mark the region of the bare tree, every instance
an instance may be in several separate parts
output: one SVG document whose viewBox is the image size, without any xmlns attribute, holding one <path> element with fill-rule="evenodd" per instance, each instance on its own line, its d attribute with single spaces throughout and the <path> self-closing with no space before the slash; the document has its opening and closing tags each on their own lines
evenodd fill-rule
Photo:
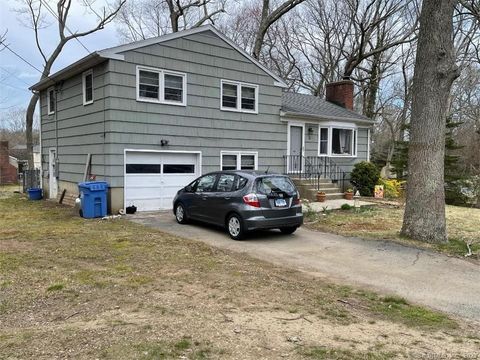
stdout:
<svg viewBox="0 0 480 360">
<path fill-rule="evenodd" d="M 381 80 L 389 74 L 394 72 L 395 59 L 399 54 L 397 50 L 404 44 L 415 42 L 416 36 L 418 11 L 415 0 L 350 0 L 342 2 L 329 0 L 308 0 L 300 15 L 301 21 L 289 32 L 294 39 L 294 45 L 302 55 L 296 61 L 298 80 L 301 86 L 317 96 L 323 95 L 325 83 L 334 81 L 346 76 L 352 78 L 360 89 L 361 101 L 364 114 L 373 118 L 377 112 L 377 100 Z"/>
<path fill-rule="evenodd" d="M 120 0 L 113 9 L 109 10 L 105 8 L 99 13 L 88 1 L 84 0 L 84 6 L 93 14 L 97 17 L 97 23 L 93 28 L 83 31 L 77 31 L 71 32 L 68 28 L 67 24 L 72 3 L 71 0 L 58 0 L 56 7 L 56 11 L 42 0 L 23 0 L 25 7 L 19 10 L 29 21 L 29 25 L 33 29 L 36 46 L 43 61 L 43 69 L 39 81 L 46 79 L 50 73 L 53 65 L 67 43 L 73 40 L 81 38 L 101 30 L 114 19 L 124 4 L 126 0 Z M 58 26 L 58 40 L 52 52 L 49 55 L 42 43 L 39 30 L 45 25 L 45 11 L 49 11 L 54 16 Z M 26 113 L 26 138 L 29 164 L 33 165 L 33 138 L 32 133 L 35 109 L 39 98 L 38 94 L 34 93 L 29 101 Z"/>
<path fill-rule="evenodd" d="M 0 114 L 0 138 L 10 141 L 9 142 L 12 148 L 17 145 L 25 145 L 25 136 L 26 128 L 25 119 L 26 109 L 21 107 L 13 107 L 5 111 Z M 39 117 L 34 115 L 33 132 L 33 136 L 38 142 L 39 132 Z"/>
<path fill-rule="evenodd" d="M 467 11 L 479 21 L 480 21 L 480 2 L 477 0 L 459 0 L 459 4 Z"/>
<path fill-rule="evenodd" d="M 408 160 L 408 175 L 406 203 L 402 229 L 402 234 L 409 237 L 428 242 L 441 243 L 447 241 L 445 214 L 444 169 L 445 136 L 446 120 L 451 87 L 453 82 L 459 75 L 459 70 L 455 63 L 453 40 L 453 14 L 456 0 L 424 0 L 420 17 L 420 27 L 412 91 L 412 115 L 410 125 L 410 142 Z"/>
<path fill-rule="evenodd" d="M 225 13 L 225 8 L 227 0 L 130 0 L 120 11 L 116 22 L 120 34 L 125 41 L 134 41 L 159 36 L 184 29 L 199 27 L 207 22 L 214 23 L 220 14 Z"/>
<path fill-rule="evenodd" d="M 405 43 L 414 41 L 416 38 L 417 18 L 415 10 L 416 4 L 414 1 L 406 0 L 351 0 L 347 1 L 352 19 L 352 32 L 349 37 L 349 44 L 343 49 L 346 60 L 343 75 L 346 76 L 351 76 L 355 68 L 360 65 L 362 61 L 388 49 Z"/>
<path fill-rule="evenodd" d="M 271 8 L 270 0 L 263 0 L 262 8 L 258 26 L 256 33 L 254 45 L 253 49 L 252 54 L 256 59 L 259 59 L 260 54 L 264 41 L 265 36 L 270 27 L 284 15 L 294 8 L 306 0 L 285 0 L 279 4 L 276 8 L 272 9 Z"/>
</svg>

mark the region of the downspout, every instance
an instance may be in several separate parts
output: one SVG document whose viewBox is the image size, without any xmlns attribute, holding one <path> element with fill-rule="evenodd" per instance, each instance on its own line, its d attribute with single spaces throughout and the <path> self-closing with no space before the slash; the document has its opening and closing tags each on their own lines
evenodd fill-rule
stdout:
<svg viewBox="0 0 480 360">
<path fill-rule="evenodd" d="M 368 128 L 367 131 L 367 161 L 370 162 L 370 128 Z"/>
<path fill-rule="evenodd" d="M 34 90 L 30 91 L 34 94 L 37 94 L 39 99 L 38 103 L 39 109 L 39 138 L 40 158 L 40 187 L 43 191 L 44 188 L 43 171 L 43 158 L 42 135 L 42 128 L 43 122 L 41 110 L 41 105 L 42 101 L 40 92 Z"/>
</svg>

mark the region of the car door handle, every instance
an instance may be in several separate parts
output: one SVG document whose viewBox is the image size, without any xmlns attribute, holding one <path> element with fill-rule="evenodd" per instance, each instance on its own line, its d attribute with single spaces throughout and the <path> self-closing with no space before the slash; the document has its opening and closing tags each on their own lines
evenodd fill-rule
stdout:
<svg viewBox="0 0 480 360">
<path fill-rule="evenodd" d="M 225 200 L 230 200 L 230 197 L 224 197 Z"/>
<path fill-rule="evenodd" d="M 202 200 L 207 200 L 207 197 L 202 197 Z"/>
</svg>

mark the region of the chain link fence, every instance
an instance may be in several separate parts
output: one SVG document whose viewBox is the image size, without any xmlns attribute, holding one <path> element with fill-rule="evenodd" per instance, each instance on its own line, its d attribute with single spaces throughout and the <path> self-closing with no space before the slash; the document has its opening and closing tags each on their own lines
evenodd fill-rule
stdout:
<svg viewBox="0 0 480 360">
<path fill-rule="evenodd" d="M 33 170 L 24 170 L 22 176 L 23 192 L 25 192 L 30 188 L 40 188 L 41 182 L 40 175 L 40 171 L 39 169 L 35 169 Z"/>
</svg>

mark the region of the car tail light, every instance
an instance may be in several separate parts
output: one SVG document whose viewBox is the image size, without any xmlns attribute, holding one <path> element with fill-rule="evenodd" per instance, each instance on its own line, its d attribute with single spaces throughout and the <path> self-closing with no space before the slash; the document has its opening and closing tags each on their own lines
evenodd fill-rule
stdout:
<svg viewBox="0 0 480 360">
<path fill-rule="evenodd" d="M 294 198 L 292 203 L 293 205 L 297 205 L 301 204 L 300 193 L 297 191 L 295 195 L 297 196 L 295 197 Z"/>
<path fill-rule="evenodd" d="M 243 199 L 244 203 L 253 207 L 260 207 L 260 203 L 256 194 L 252 193 L 251 193 L 244 196 L 243 195 Z"/>
</svg>

